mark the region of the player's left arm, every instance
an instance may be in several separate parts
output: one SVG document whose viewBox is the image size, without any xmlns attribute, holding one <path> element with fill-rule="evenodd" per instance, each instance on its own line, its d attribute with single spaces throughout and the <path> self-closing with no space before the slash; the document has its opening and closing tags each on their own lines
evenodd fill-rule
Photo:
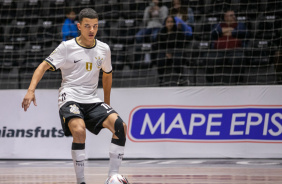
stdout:
<svg viewBox="0 0 282 184">
<path fill-rule="evenodd" d="M 110 105 L 110 96 L 112 84 L 112 72 L 109 73 L 103 72 L 102 80 L 104 95 L 104 102 L 109 105 Z"/>
</svg>

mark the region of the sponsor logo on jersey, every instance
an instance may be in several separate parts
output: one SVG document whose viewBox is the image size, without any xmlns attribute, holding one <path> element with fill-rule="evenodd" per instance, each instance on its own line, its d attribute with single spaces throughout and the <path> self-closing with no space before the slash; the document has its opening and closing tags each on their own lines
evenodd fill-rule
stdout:
<svg viewBox="0 0 282 184">
<path fill-rule="evenodd" d="M 79 108 L 74 104 L 75 105 L 70 105 L 71 109 L 70 107 L 70 112 L 74 113 L 75 114 L 80 114 Z"/>
<path fill-rule="evenodd" d="M 66 100 L 66 93 L 62 93 L 61 95 L 62 97 L 62 101 Z"/>
<path fill-rule="evenodd" d="M 74 60 L 74 63 L 76 63 L 82 60 L 82 59 L 78 60 Z"/>
<path fill-rule="evenodd" d="M 86 62 L 86 69 L 87 71 L 91 71 L 92 69 L 92 63 L 90 62 Z"/>
<path fill-rule="evenodd" d="M 140 106 L 133 109 L 130 114 L 128 126 L 129 126 L 129 139 L 135 142 L 162 142 L 166 141 L 171 142 L 253 142 L 276 143 L 282 143 L 282 106 L 264 106 L 260 105 L 230 106 L 194 106 L 169 106 Z"/>
<path fill-rule="evenodd" d="M 100 69 L 102 64 L 103 58 L 97 57 L 99 58 L 95 57 L 96 61 L 96 65 L 98 69 L 99 68 Z"/>
</svg>

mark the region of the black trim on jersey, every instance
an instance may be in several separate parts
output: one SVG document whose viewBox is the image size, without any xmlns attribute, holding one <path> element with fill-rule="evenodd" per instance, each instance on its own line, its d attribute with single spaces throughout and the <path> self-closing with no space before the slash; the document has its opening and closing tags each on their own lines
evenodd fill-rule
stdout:
<svg viewBox="0 0 282 184">
<path fill-rule="evenodd" d="M 87 49 L 91 49 L 95 47 L 97 43 L 97 41 L 98 40 L 94 39 L 95 40 L 95 44 L 91 47 L 86 47 L 81 45 L 77 42 L 77 38 L 76 36 L 75 41 L 80 47 Z"/>
<path fill-rule="evenodd" d="M 104 73 L 109 74 L 113 72 L 113 70 L 109 71 L 111 72 L 106 72 L 102 70 Z"/>
<path fill-rule="evenodd" d="M 43 61 L 47 62 L 50 66 L 50 69 L 48 70 L 55 71 L 56 69 L 56 68 L 50 61 L 46 60 Z"/>
</svg>

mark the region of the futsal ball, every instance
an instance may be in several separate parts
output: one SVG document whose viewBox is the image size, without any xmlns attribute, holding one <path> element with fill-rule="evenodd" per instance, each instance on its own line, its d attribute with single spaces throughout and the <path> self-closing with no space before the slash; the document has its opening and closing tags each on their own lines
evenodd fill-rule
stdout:
<svg viewBox="0 0 282 184">
<path fill-rule="evenodd" d="M 114 174 L 116 175 L 113 175 L 107 178 L 107 181 L 106 179 L 105 184 L 129 184 L 128 180 L 123 176 L 119 174 Z"/>
</svg>

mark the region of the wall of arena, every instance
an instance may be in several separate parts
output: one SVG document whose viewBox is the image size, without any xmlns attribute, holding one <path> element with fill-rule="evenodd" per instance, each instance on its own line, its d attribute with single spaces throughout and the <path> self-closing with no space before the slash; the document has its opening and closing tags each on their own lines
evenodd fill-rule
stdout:
<svg viewBox="0 0 282 184">
<path fill-rule="evenodd" d="M 112 88 L 111 106 L 117 111 L 128 126 L 127 140 L 124 158 L 282 158 L 282 86 L 226 86 L 224 87 L 196 87 L 152 88 Z M 72 137 L 65 137 L 61 128 L 57 102 L 58 90 L 36 90 L 37 107 L 32 104 L 26 113 L 21 107 L 21 103 L 26 91 L 22 90 L 0 90 L 1 107 L 0 126 L 0 159 L 70 159 Z M 98 137 L 87 132 L 86 152 L 88 158 L 107 158 L 111 137 L 111 133 L 107 130 L 102 130 Z M 99 88 L 98 94 L 103 100 L 103 91 Z"/>
</svg>

